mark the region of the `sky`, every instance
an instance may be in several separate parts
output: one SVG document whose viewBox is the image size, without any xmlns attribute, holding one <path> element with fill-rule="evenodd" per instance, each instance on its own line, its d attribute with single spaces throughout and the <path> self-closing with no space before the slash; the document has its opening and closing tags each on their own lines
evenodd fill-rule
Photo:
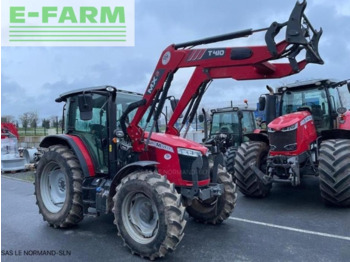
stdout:
<svg viewBox="0 0 350 262">
<path fill-rule="evenodd" d="M 274 21 L 281 22 L 287 21 L 290 13 L 295 4 L 295 0 L 249 0 L 243 1 L 223 0 L 219 1 L 205 0 L 135 0 L 135 47 L 1 47 L 1 116 L 11 115 L 18 119 L 24 112 L 37 112 L 40 119 L 61 115 L 63 105 L 53 102 L 61 93 L 80 88 L 104 85 L 111 85 L 121 89 L 144 93 L 160 55 L 168 45 L 251 28 L 255 29 L 267 27 Z M 309 0 L 305 13 L 316 29 L 322 27 L 324 32 L 319 43 L 319 51 L 325 63 L 324 65 L 309 64 L 301 73 L 281 79 L 271 80 L 238 81 L 231 79 L 214 81 L 204 96 L 202 104 L 212 107 L 228 106 L 231 99 L 235 104 L 247 99 L 251 105 L 255 105 L 260 94 L 266 93 L 265 85 L 277 87 L 291 82 L 322 78 L 328 78 L 342 80 L 350 78 L 350 1 L 346 0 L 331 1 L 327 0 Z M 258 33 L 251 37 L 213 44 L 209 47 L 253 45 L 264 45 L 264 33 Z M 192 70 L 182 69 L 176 74 L 170 93 L 178 97 L 191 76 Z M 342 96 L 350 109 L 349 93 L 343 89 Z"/>
</svg>

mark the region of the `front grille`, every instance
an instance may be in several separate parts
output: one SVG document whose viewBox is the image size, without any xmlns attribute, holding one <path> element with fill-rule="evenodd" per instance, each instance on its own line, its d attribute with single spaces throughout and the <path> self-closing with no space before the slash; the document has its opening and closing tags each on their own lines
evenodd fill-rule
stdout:
<svg viewBox="0 0 350 262">
<path fill-rule="evenodd" d="M 193 181 L 193 173 L 197 171 L 193 168 L 193 164 L 197 158 L 188 156 L 180 155 L 179 156 L 180 164 L 182 175 L 182 179 L 188 181 Z M 208 159 L 206 156 L 202 156 L 203 164 L 202 168 L 200 169 L 199 170 L 198 177 L 198 181 L 206 180 L 209 179 L 209 164 Z"/>
<path fill-rule="evenodd" d="M 297 129 L 295 129 L 295 130 L 283 132 L 281 131 L 269 132 L 268 135 L 270 143 L 271 151 L 293 151 L 297 149 L 296 145 L 296 133 Z"/>
</svg>

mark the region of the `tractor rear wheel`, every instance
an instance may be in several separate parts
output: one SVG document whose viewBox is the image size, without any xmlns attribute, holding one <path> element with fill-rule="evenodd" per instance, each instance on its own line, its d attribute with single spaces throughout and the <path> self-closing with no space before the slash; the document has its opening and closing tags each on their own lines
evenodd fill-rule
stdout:
<svg viewBox="0 0 350 262">
<path fill-rule="evenodd" d="M 327 204 L 346 207 L 350 207 L 350 164 L 349 160 L 350 152 L 350 140 L 346 139 L 330 139 L 322 142 L 320 149 L 319 162 L 319 168 L 320 186 L 321 196 Z"/>
<path fill-rule="evenodd" d="M 113 198 L 114 202 L 113 212 L 115 217 L 114 221 L 123 240 L 125 245 L 134 253 L 152 260 L 158 257 L 163 257 L 166 253 L 174 250 L 181 240 L 184 235 L 183 231 L 186 224 L 184 217 L 185 209 L 182 205 L 181 200 L 181 196 L 176 191 L 173 184 L 168 181 L 165 176 L 161 176 L 157 172 L 148 170 L 142 170 L 134 172 L 123 178 L 121 182 L 116 188 L 116 193 Z"/>
<path fill-rule="evenodd" d="M 198 199 L 194 199 L 191 205 L 187 207 L 187 211 L 189 215 L 199 222 L 207 224 L 219 224 L 228 218 L 233 211 L 237 200 L 236 185 L 232 180 L 232 176 L 223 169 L 218 169 L 218 183 L 219 183 L 224 185 L 224 192 L 221 196 L 202 201 Z"/>
<path fill-rule="evenodd" d="M 266 143 L 253 141 L 255 142 L 248 142 L 242 143 L 237 152 L 235 159 L 235 171 L 236 183 L 242 193 L 247 196 L 252 197 L 264 197 L 268 195 L 271 189 L 271 185 L 265 185 L 257 176 L 253 171 L 250 166 L 253 162 L 262 172 L 266 173 L 266 167 L 268 152 L 268 147 Z"/>
<path fill-rule="evenodd" d="M 39 210 L 42 215 L 44 220 L 48 222 L 51 226 L 63 228 L 73 226 L 80 222 L 83 218 L 82 189 L 82 183 L 83 177 L 81 168 L 78 160 L 71 150 L 65 146 L 60 145 L 50 146 L 48 151 L 44 153 L 39 162 L 37 167 L 37 171 L 35 177 L 35 193 Z"/>
<path fill-rule="evenodd" d="M 235 180 L 234 175 L 234 163 L 237 150 L 235 147 L 229 147 L 226 153 L 226 160 L 225 158 L 227 172 L 231 174 L 234 180 Z"/>
</svg>

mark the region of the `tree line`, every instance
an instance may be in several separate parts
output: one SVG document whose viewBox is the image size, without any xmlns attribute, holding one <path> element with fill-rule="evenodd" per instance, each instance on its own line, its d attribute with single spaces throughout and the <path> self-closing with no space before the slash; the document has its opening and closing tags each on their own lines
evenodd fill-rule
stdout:
<svg viewBox="0 0 350 262">
<path fill-rule="evenodd" d="M 1 116 L 1 122 L 4 123 L 11 123 L 15 124 L 17 128 L 21 127 L 25 129 L 30 128 L 36 128 L 41 127 L 46 129 L 62 127 L 62 119 L 57 116 L 52 116 L 48 118 L 44 118 L 40 119 L 38 113 L 36 112 L 25 112 L 16 119 L 14 116 L 10 115 Z"/>
</svg>

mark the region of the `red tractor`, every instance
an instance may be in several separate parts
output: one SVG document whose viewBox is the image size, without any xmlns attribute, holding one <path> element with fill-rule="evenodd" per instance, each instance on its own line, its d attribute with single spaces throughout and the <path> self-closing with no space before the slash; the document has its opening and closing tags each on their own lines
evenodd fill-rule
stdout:
<svg viewBox="0 0 350 262">
<path fill-rule="evenodd" d="M 272 183 L 289 183 L 294 186 L 298 186 L 306 175 L 319 175 L 321 195 L 326 203 L 341 206 L 350 206 L 350 165 L 349 161 L 350 151 L 350 112 L 343 107 L 337 87 L 347 85 L 350 93 L 350 83 L 346 81 L 337 82 L 326 79 L 322 79 L 286 85 L 278 88 L 276 94 L 271 93 L 261 98 L 259 102 L 261 109 L 265 108 L 268 126 L 267 135 L 262 133 L 249 135 L 250 142 L 245 143 L 238 149 L 235 166 L 236 183 L 244 195 L 255 197 L 265 197 L 270 191 Z"/>
<path fill-rule="evenodd" d="M 62 95 L 55 101 L 64 103 L 64 134 L 45 137 L 40 146 L 47 149 L 38 163 L 35 181 L 35 192 L 39 209 L 45 220 L 54 227 L 66 227 L 73 226 L 80 222 L 85 215 L 98 215 L 112 212 L 120 235 L 131 252 L 150 259 L 162 257 L 168 252 L 173 251 L 182 239 L 186 222 L 184 218 L 185 210 L 199 222 L 214 224 L 219 224 L 229 217 L 234 208 L 236 200 L 236 186 L 225 169 L 222 156 L 209 161 L 207 148 L 200 144 L 179 137 L 182 128 L 193 121 L 200 102 L 210 82 L 217 78 L 231 78 L 239 80 L 270 78 L 278 78 L 297 73 L 309 63 L 323 63 L 318 53 L 318 42 L 322 32 L 315 31 L 304 14 L 306 3 L 297 3 L 288 21 L 282 24 L 274 23 L 268 28 L 256 30 L 251 29 L 170 46 L 164 50 L 143 96 L 116 90 L 111 85 L 74 91 Z M 178 68 L 195 67 L 194 72 L 167 124 L 165 133 L 158 133 L 157 122 L 162 112 L 174 75 Z M 193 46 L 206 44 L 248 36 L 259 31 L 266 31 L 266 46 L 214 48 L 194 49 Z M 286 27 L 286 40 L 276 44 L 274 39 L 282 27 Z M 301 49 L 306 49 L 306 58 L 298 63 L 295 57 Z M 291 63 L 273 63 L 274 59 L 289 57 Z M 180 128 L 174 127 L 181 114 L 183 118 Z"/>
</svg>

